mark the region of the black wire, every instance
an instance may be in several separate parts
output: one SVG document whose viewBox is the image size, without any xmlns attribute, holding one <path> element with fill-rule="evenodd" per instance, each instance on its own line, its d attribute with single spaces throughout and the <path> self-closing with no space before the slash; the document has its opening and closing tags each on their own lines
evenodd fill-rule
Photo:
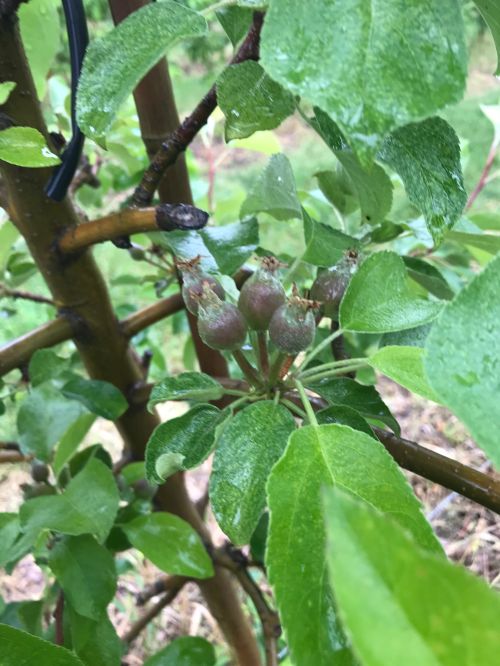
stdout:
<svg viewBox="0 0 500 666">
<path fill-rule="evenodd" d="M 85 137 L 76 123 L 76 94 L 84 57 L 89 39 L 84 7 L 82 0 L 62 0 L 68 36 L 71 66 L 71 111 L 72 137 L 67 147 L 61 157 L 62 162 L 54 172 L 45 190 L 48 197 L 60 202 L 66 195 L 69 186 L 73 178 L 79 162 Z"/>
</svg>

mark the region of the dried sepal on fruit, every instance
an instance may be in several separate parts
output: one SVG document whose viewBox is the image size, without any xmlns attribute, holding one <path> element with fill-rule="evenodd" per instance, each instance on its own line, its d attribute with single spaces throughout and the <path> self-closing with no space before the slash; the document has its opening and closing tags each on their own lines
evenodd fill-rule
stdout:
<svg viewBox="0 0 500 666">
<path fill-rule="evenodd" d="M 225 291 L 221 284 L 212 276 L 201 269 L 200 264 L 201 258 L 198 254 L 198 256 L 186 261 L 176 260 L 176 266 L 181 273 L 183 281 L 182 290 L 182 294 L 186 307 L 190 313 L 197 316 L 200 297 L 202 296 L 204 284 L 208 285 L 209 289 L 213 291 L 221 300 L 225 300 Z"/>
<path fill-rule="evenodd" d="M 251 329 L 259 331 L 267 330 L 274 312 L 285 303 L 286 297 L 285 291 L 276 273 L 281 264 L 276 258 L 269 256 L 262 259 L 261 265 L 251 277 L 242 286 L 238 302 L 238 306 Z"/>
<path fill-rule="evenodd" d="M 306 349 L 313 343 L 316 329 L 315 317 L 312 310 L 318 306 L 317 302 L 301 298 L 294 284 L 293 294 L 288 301 L 276 310 L 271 320 L 269 328 L 269 334 L 272 341 L 280 351 L 293 356 Z"/>
</svg>

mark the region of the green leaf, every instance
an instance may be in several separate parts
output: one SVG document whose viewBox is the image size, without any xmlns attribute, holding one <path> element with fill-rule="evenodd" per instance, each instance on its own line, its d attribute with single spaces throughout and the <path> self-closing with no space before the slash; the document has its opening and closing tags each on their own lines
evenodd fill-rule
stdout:
<svg viewBox="0 0 500 666">
<path fill-rule="evenodd" d="M 111 470 L 99 460 L 91 459 L 80 473 L 70 481 L 65 491 L 60 495 L 40 497 L 26 501 L 19 510 L 22 529 L 27 533 L 36 534 L 41 530 L 46 529 L 68 535 L 95 534 L 100 542 L 104 541 L 114 522 L 119 503 L 119 496 L 114 477 Z"/>
<path fill-rule="evenodd" d="M 441 118 L 433 117 L 418 123 L 413 123 L 399 129 L 387 137 L 380 150 L 380 158 L 399 174 L 405 186 L 409 199 L 424 215 L 428 229 L 437 245 L 442 239 L 445 231 L 452 228 L 459 218 L 467 201 L 467 195 L 464 187 L 460 159 L 460 145 L 455 132 L 451 126 Z"/>
<path fill-rule="evenodd" d="M 206 551 L 199 536 L 187 522 L 172 514 L 160 512 L 141 516 L 122 526 L 132 545 L 161 570 L 167 573 L 199 578 L 207 578 L 213 576 L 213 568 L 211 560 Z"/>
<path fill-rule="evenodd" d="M 329 424 L 335 424 L 346 425 L 354 429 L 363 432 L 368 435 L 375 438 L 375 436 L 368 422 L 354 409 L 345 405 L 333 405 L 317 412 L 316 415 L 317 420 L 320 425 Z"/>
<path fill-rule="evenodd" d="M 446 240 L 451 240 L 459 243 L 463 245 L 468 245 L 475 247 L 488 253 L 494 255 L 500 252 L 500 235 L 467 233 L 456 231 L 450 231 L 446 236 Z"/>
<path fill-rule="evenodd" d="M 341 614 L 356 651 L 364 666 L 396 665 L 417 666 L 489 666 L 497 661 L 500 648 L 500 636 L 497 630 L 500 607 L 500 596 L 482 580 L 446 560 L 420 548 L 403 527 L 351 495 L 336 488 L 325 490 L 324 501 L 328 539 L 328 561 L 331 579 Z"/>
<path fill-rule="evenodd" d="M 376 390 L 373 386 L 364 386 L 349 378 L 326 378 L 319 381 L 310 383 L 306 382 L 306 386 L 318 394 L 334 406 L 341 406 L 348 407 L 368 418 L 375 419 L 387 424 L 395 433 L 399 435 L 400 429 L 398 424 Z"/>
<path fill-rule="evenodd" d="M 57 3 L 52 0 L 37 0 L 26 4 L 21 4 L 18 11 L 22 41 L 36 88 L 39 100 L 43 100 L 47 87 L 47 77 L 61 46 L 61 27 Z"/>
<path fill-rule="evenodd" d="M 74 455 L 78 447 L 93 424 L 96 419 L 96 415 L 89 413 L 85 413 L 80 416 L 71 425 L 60 439 L 56 449 L 52 465 L 55 475 L 58 476 L 64 466 Z"/>
<path fill-rule="evenodd" d="M 377 351 L 374 355 L 367 359 L 367 362 L 374 368 L 414 393 L 438 403 L 439 399 L 430 386 L 427 380 L 424 370 L 424 350 L 414 346 L 385 346 Z"/>
<path fill-rule="evenodd" d="M 12 548 L 20 532 L 19 516 L 15 513 L 0 513 L 0 567 L 3 567 L 12 560 Z"/>
<path fill-rule="evenodd" d="M 428 335 L 432 327 L 432 324 L 427 324 L 422 326 L 407 330 L 388 333 L 383 335 L 379 343 L 380 347 L 392 345 L 393 346 L 405 346 L 424 347 Z"/>
<path fill-rule="evenodd" d="M 343 329 L 371 333 L 381 333 L 412 328 L 432 321 L 442 309 L 442 303 L 417 298 L 412 294 L 408 285 L 408 277 L 403 260 L 395 253 L 386 251 L 373 254 L 364 261 L 352 278 L 340 306 L 340 324 Z"/>
<path fill-rule="evenodd" d="M 235 273 L 255 250 L 259 244 L 259 230 L 256 218 L 252 218 L 244 221 L 218 227 L 203 228 L 200 233 L 206 246 L 214 258 L 221 273 L 231 275 Z"/>
<path fill-rule="evenodd" d="M 233 45 L 234 46 L 246 35 L 252 22 L 252 17 L 253 13 L 251 9 L 237 6 L 228 6 L 216 11 L 216 16 L 225 32 Z"/>
<path fill-rule="evenodd" d="M 216 658 L 214 648 L 209 642 L 202 638 L 189 636 L 184 636 L 175 639 L 164 648 L 148 659 L 144 662 L 144 666 L 215 666 Z"/>
<path fill-rule="evenodd" d="M 186 260 L 192 259 L 198 256 L 201 258 L 199 265 L 203 270 L 208 272 L 213 273 L 218 271 L 218 265 L 205 243 L 202 235 L 197 231 L 187 231 L 177 230 L 170 232 L 165 232 L 161 234 L 163 242 L 178 258 Z"/>
<path fill-rule="evenodd" d="M 124 647 L 118 636 L 106 612 L 102 614 L 98 621 L 92 620 L 78 613 L 67 600 L 65 606 L 65 616 L 68 615 L 71 629 L 71 639 L 73 648 L 86 666 L 120 666 Z"/>
<path fill-rule="evenodd" d="M 273 469 L 267 486 L 271 518 L 266 561 L 270 581 L 274 589 L 293 663 L 326 666 L 339 663 L 343 666 L 352 666 L 356 663 L 340 624 L 332 592 L 326 573 L 325 543 L 326 537 L 322 514 L 321 491 L 323 487 L 336 485 L 347 489 L 383 511 L 391 514 L 403 526 L 411 532 L 422 546 L 434 552 L 441 552 L 440 547 L 421 511 L 419 503 L 397 465 L 381 444 L 368 435 L 340 425 L 304 426 L 291 435 L 285 454 Z"/>
<path fill-rule="evenodd" d="M 0 84 L 0 104 L 4 104 L 7 100 L 10 94 L 16 86 L 16 82 L 7 81 Z"/>
<path fill-rule="evenodd" d="M 220 399 L 224 394 L 224 387 L 218 382 L 207 374 L 196 372 L 187 372 L 171 377 L 167 377 L 153 387 L 147 408 L 151 410 L 156 404 L 171 400 L 193 400 L 205 402 Z"/>
<path fill-rule="evenodd" d="M 359 241 L 329 226 L 318 222 L 312 219 L 304 209 L 303 212 L 303 224 L 306 247 L 302 260 L 317 266 L 328 267 L 335 265 L 344 255 L 347 250 L 351 249 L 355 249 L 359 247 Z"/>
<path fill-rule="evenodd" d="M 226 118 L 225 127 L 225 138 L 227 142 L 232 139 L 247 138 L 257 131 L 276 129 L 281 122 L 295 111 L 295 101 L 293 95 L 286 91 L 277 83 L 268 77 L 260 65 L 253 61 L 247 61 L 242 63 L 233 65 L 225 69 L 217 81 L 217 98 L 219 106 Z"/>
<path fill-rule="evenodd" d="M 60 158 L 49 149 L 43 136 L 38 130 L 28 127 L 19 127 L 15 126 L 0 131 L 0 159 L 17 166 L 34 168 L 39 167 L 47 167 L 56 165 L 60 163 Z"/>
<path fill-rule="evenodd" d="M 68 400 L 61 396 L 60 391 L 50 384 L 41 384 L 33 389 L 21 404 L 17 417 L 17 424 L 19 435 L 19 441 L 23 452 L 32 453 L 38 458 L 46 462 L 50 460 L 51 452 L 54 446 L 72 424 L 81 416 L 84 411 L 83 407 L 77 403 Z"/>
<path fill-rule="evenodd" d="M 36 655 L 36 662 L 38 666 L 83 666 L 81 660 L 74 654 L 65 648 L 53 644 L 25 632 L 0 623 L 0 656 L 2 666 L 23 666 L 32 663 Z"/>
<path fill-rule="evenodd" d="M 360 206 L 352 183 L 346 171 L 340 163 L 336 171 L 332 171 L 326 170 L 317 172 L 314 174 L 318 181 L 318 185 L 321 191 L 328 201 L 334 205 L 341 214 L 348 215 L 353 212 Z"/>
<path fill-rule="evenodd" d="M 116 420 L 127 410 L 128 404 L 121 391 L 112 384 L 105 381 L 80 378 L 73 378 L 60 389 L 62 394 L 69 399 L 76 400 L 85 406 L 88 410 L 97 415 L 110 420 Z"/>
<path fill-rule="evenodd" d="M 439 270 L 432 265 L 416 257 L 404 256 L 403 260 L 407 269 L 408 275 L 425 289 L 438 298 L 448 300 L 454 298 L 454 293 Z"/>
<path fill-rule="evenodd" d="M 34 387 L 51 379 L 55 379 L 63 372 L 69 369 L 69 364 L 68 360 L 60 357 L 51 349 L 40 349 L 35 351 L 30 360 L 28 370 L 31 385 Z"/>
<path fill-rule="evenodd" d="M 11 252 L 13 244 L 19 236 L 19 232 L 15 226 L 9 221 L 5 221 L 0 224 L 0 272 L 3 270 Z"/>
<path fill-rule="evenodd" d="M 276 405 L 271 401 L 260 401 L 245 408 L 236 414 L 224 428 L 220 436 L 214 458 L 212 473 L 210 479 L 210 498 L 212 510 L 217 521 L 223 531 L 236 546 L 248 543 L 266 505 L 266 496 L 265 489 L 270 470 L 283 453 L 290 435 L 296 427 L 295 420 L 289 411 L 281 405 Z"/>
<path fill-rule="evenodd" d="M 210 453 L 214 444 L 215 429 L 223 417 L 219 409 L 212 405 L 200 404 L 193 407 L 186 413 L 181 416 L 169 420 L 156 427 L 147 444 L 145 460 L 146 472 L 146 478 L 153 483 L 161 483 L 177 471 L 190 469 L 199 465 Z"/>
<path fill-rule="evenodd" d="M 381 0 L 376 3 L 360 0 L 318 0 L 313 3 L 304 3 L 299 0 L 273 0 L 267 13 L 261 40 L 261 64 L 270 76 L 293 93 L 305 98 L 325 111 L 337 122 L 350 143 L 365 162 L 373 158 L 384 136 L 395 128 L 429 115 L 451 103 L 460 100 L 464 92 L 467 69 L 467 60 L 461 9 L 456 0 L 423 0 L 417 3 L 395 3 L 391 0 Z M 425 67 L 415 68 L 420 63 L 425 63 Z"/>
<path fill-rule="evenodd" d="M 302 217 L 301 207 L 297 197 L 296 187 L 293 172 L 289 161 L 286 156 L 280 153 L 272 156 L 266 167 L 257 180 L 241 207 L 240 217 L 264 212 L 279 220 L 285 220 Z"/>
<path fill-rule="evenodd" d="M 491 30 L 494 40 L 496 48 L 498 61 L 495 73 L 497 76 L 500 75 L 500 7 L 495 0 L 473 0 Z"/>
<path fill-rule="evenodd" d="M 374 164 L 367 168 L 363 166 L 357 157 L 347 144 L 337 124 L 325 113 L 320 108 L 315 108 L 315 120 L 311 123 L 335 155 L 341 164 L 351 182 L 353 190 L 357 196 L 361 210 L 361 216 L 362 222 L 372 225 L 382 222 L 392 206 L 393 186 L 389 177 L 380 165 Z"/>
<path fill-rule="evenodd" d="M 64 592 L 66 599 L 77 609 L 79 614 L 98 621 L 116 592 L 116 570 L 113 556 L 90 535 L 80 536 L 66 537 L 56 543 L 49 552 L 48 563 Z"/>
<path fill-rule="evenodd" d="M 185 38 L 202 36 L 206 31 L 206 20 L 199 14 L 173 1 L 166 0 L 139 8 L 103 37 L 93 40 L 87 50 L 79 83 L 77 102 L 77 111 L 78 123 L 85 134 L 100 143 L 111 125 L 120 106 L 144 76 L 176 42 Z"/>
<path fill-rule="evenodd" d="M 498 436 L 500 428 L 500 403 L 498 399 L 500 392 L 500 337 L 498 333 L 498 323 L 500 319 L 500 256 L 497 256 L 455 298 L 443 311 L 433 326 L 426 342 L 425 368 L 430 385 L 439 397 L 466 425 L 479 446 L 483 448 L 496 466 L 500 468 L 500 450 Z"/>
</svg>

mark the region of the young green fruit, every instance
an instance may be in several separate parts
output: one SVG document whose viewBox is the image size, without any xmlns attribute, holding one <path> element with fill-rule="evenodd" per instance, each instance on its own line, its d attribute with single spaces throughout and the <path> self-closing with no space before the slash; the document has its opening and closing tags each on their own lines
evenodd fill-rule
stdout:
<svg viewBox="0 0 500 666">
<path fill-rule="evenodd" d="M 201 338 L 206 345 L 214 349 L 233 351 L 240 348 L 244 343 L 247 332 L 247 325 L 243 316 L 235 305 L 222 301 L 208 286 L 204 284 L 202 296 L 199 300 L 198 319 L 198 330 Z"/>
<path fill-rule="evenodd" d="M 274 273 L 279 263 L 271 257 L 264 259 L 262 265 L 242 286 L 238 302 L 238 308 L 243 314 L 250 328 L 259 331 L 264 331 L 268 329 L 273 314 L 286 300 L 285 291 L 279 280 Z"/>
<path fill-rule="evenodd" d="M 221 300 L 225 300 L 225 291 L 221 284 L 212 276 L 201 270 L 199 266 L 200 257 L 197 257 L 190 261 L 177 262 L 177 266 L 181 272 L 183 277 L 182 294 L 186 307 L 191 314 L 198 316 L 198 311 L 200 299 L 203 293 L 205 283 Z"/>
<path fill-rule="evenodd" d="M 294 355 L 308 348 L 314 340 L 316 327 L 314 316 L 310 309 L 311 303 L 296 296 L 292 296 L 290 300 L 275 311 L 270 323 L 269 330 L 269 334 L 272 341 L 279 350 L 289 355 Z"/>
</svg>

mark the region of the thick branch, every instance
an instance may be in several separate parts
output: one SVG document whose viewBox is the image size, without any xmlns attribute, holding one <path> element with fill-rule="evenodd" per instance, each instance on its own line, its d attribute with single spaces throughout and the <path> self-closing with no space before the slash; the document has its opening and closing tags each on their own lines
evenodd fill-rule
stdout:
<svg viewBox="0 0 500 666">
<path fill-rule="evenodd" d="M 141 210 L 129 209 L 114 213 L 102 218 L 81 224 L 67 229 L 58 241 L 58 250 L 64 254 L 72 253 L 94 244 L 109 240 L 113 240 L 121 236 L 160 230 L 157 223 L 155 208 L 146 208 Z"/>
<path fill-rule="evenodd" d="M 162 144 L 145 173 L 140 184 L 136 189 L 134 195 L 134 203 L 142 207 L 150 204 L 160 181 L 165 171 L 175 163 L 181 153 L 183 153 L 199 131 L 205 124 L 217 105 L 216 88 L 215 83 L 192 113 L 182 123 Z M 257 60 L 259 56 L 259 47 L 260 33 L 263 21 L 263 13 L 255 12 L 252 26 L 247 36 L 232 60 L 231 65 L 247 60 Z"/>
<path fill-rule="evenodd" d="M 28 362 L 34 352 L 43 348 L 51 347 L 72 338 L 74 331 L 70 321 L 66 318 L 61 316 L 20 337 L 12 342 L 8 343 L 0 349 L 0 377 L 14 369 Z"/>
<path fill-rule="evenodd" d="M 151 325 L 177 312 L 181 311 L 184 307 L 184 302 L 180 293 L 178 293 L 167 298 L 159 300 L 151 305 L 137 311 L 128 316 L 120 322 L 121 329 L 126 336 L 130 338 Z"/>
<path fill-rule="evenodd" d="M 0 464 L 9 463 L 15 463 L 28 462 L 32 460 L 33 456 L 27 456 L 18 451 L 10 450 L 5 450 L 1 449 L 0 452 Z"/>
</svg>

